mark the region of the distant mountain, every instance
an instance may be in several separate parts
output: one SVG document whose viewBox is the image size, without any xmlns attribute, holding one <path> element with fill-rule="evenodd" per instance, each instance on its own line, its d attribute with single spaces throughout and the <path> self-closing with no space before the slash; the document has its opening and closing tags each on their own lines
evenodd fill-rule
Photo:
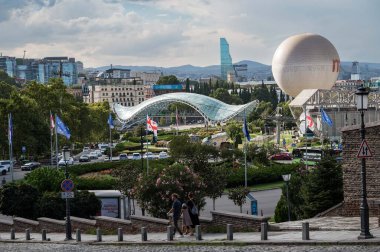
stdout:
<svg viewBox="0 0 380 252">
<path fill-rule="evenodd" d="M 112 67 L 115 68 L 129 69 L 132 71 L 159 72 L 161 72 L 165 75 L 175 75 L 179 78 L 185 78 L 198 79 L 204 77 L 208 77 L 214 75 L 220 76 L 220 65 L 212 65 L 203 67 L 195 66 L 189 64 L 180 66 L 172 67 L 140 66 L 131 66 L 113 65 Z M 266 65 L 258 62 L 247 60 L 242 60 L 233 64 L 247 64 L 247 73 L 248 79 L 262 80 L 272 76 L 271 67 L 270 65 Z M 380 76 L 380 63 L 373 63 L 359 62 L 360 70 L 361 75 L 363 79 L 368 79 L 376 76 Z M 352 62 L 346 61 L 341 61 L 341 71 L 338 79 L 347 79 L 350 77 L 352 65 Z M 111 66 L 103 66 L 99 67 L 93 68 L 89 68 L 86 70 L 94 70 L 103 71 L 110 68 Z"/>
</svg>

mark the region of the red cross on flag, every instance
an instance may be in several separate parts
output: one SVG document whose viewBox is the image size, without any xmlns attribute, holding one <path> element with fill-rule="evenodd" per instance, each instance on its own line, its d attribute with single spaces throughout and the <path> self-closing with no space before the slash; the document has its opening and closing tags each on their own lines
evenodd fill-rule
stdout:
<svg viewBox="0 0 380 252">
<path fill-rule="evenodd" d="M 156 122 L 151 119 L 150 118 L 147 114 L 147 121 L 146 126 L 147 124 L 147 129 L 148 131 L 152 131 L 154 132 L 154 136 L 158 136 L 157 135 L 158 126 Z"/>
</svg>

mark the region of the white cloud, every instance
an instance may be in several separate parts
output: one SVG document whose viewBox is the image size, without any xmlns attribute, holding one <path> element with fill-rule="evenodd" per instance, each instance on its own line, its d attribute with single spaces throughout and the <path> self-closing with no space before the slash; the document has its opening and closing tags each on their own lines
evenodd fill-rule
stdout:
<svg viewBox="0 0 380 252">
<path fill-rule="evenodd" d="M 76 1 L 78 0 L 36 1 L 20 0 L 14 1 L 0 0 L 0 29 L 4 35 L 1 44 L 1 53 L 21 57 L 25 48 L 28 57 L 42 57 L 58 55 L 66 55 L 82 61 L 88 66 L 115 64 L 171 66 L 185 64 L 202 65 L 219 64 L 219 37 L 225 37 L 229 41 L 231 53 L 234 61 L 248 59 L 270 64 L 275 49 L 286 37 L 303 32 L 319 33 L 329 39 L 335 45 L 343 60 L 379 61 L 380 57 L 379 42 L 380 36 L 377 31 L 379 3 L 369 0 L 359 3 L 353 0 L 339 0 L 335 1 L 321 0 L 258 1 L 242 0 L 231 1 L 227 0 L 193 0 L 189 1 L 175 0 L 144 0 L 140 1 L 98 0 Z"/>
</svg>

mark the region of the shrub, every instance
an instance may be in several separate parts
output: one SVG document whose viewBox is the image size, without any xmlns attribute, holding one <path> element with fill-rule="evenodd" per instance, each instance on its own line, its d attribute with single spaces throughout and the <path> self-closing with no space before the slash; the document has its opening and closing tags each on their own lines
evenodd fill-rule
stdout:
<svg viewBox="0 0 380 252">
<path fill-rule="evenodd" d="M 18 184 L 10 183 L 1 188 L 0 193 L 0 210 L 2 214 L 7 215 L 13 215 L 26 218 L 32 219 L 37 217 L 36 212 L 35 202 L 39 202 L 38 201 L 40 194 L 36 188 L 30 185 L 26 184 Z"/>
<path fill-rule="evenodd" d="M 228 197 L 229 199 L 233 200 L 234 204 L 240 207 L 240 213 L 242 213 L 242 206 L 246 201 L 246 197 L 249 192 L 248 188 L 242 187 L 237 187 L 229 190 Z"/>
<path fill-rule="evenodd" d="M 86 191 L 76 191 L 75 193 L 75 197 L 71 200 L 70 201 L 71 215 L 74 216 L 84 218 L 89 218 L 96 215 L 96 214 L 100 212 L 101 206 L 101 201 L 94 195 L 96 194 Z"/>
<path fill-rule="evenodd" d="M 39 200 L 38 205 L 38 216 L 51 218 L 56 219 L 62 219 L 65 215 L 65 201 L 61 198 L 61 194 L 56 192 L 45 192 Z"/>
<path fill-rule="evenodd" d="M 43 167 L 36 169 L 31 172 L 25 176 L 25 181 L 29 184 L 36 188 L 40 193 L 47 191 L 52 192 L 56 192 L 61 190 L 60 187 L 61 183 L 65 178 L 64 172 L 60 169 L 48 167 Z"/>
</svg>

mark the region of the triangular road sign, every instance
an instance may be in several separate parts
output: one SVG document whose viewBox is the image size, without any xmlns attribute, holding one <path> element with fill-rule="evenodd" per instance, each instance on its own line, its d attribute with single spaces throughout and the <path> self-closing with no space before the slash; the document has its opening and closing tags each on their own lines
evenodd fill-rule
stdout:
<svg viewBox="0 0 380 252">
<path fill-rule="evenodd" d="M 359 151 L 357 155 L 357 158 L 365 158 L 372 157 L 372 153 L 370 149 L 368 144 L 365 139 L 364 139 L 361 144 Z"/>
</svg>

